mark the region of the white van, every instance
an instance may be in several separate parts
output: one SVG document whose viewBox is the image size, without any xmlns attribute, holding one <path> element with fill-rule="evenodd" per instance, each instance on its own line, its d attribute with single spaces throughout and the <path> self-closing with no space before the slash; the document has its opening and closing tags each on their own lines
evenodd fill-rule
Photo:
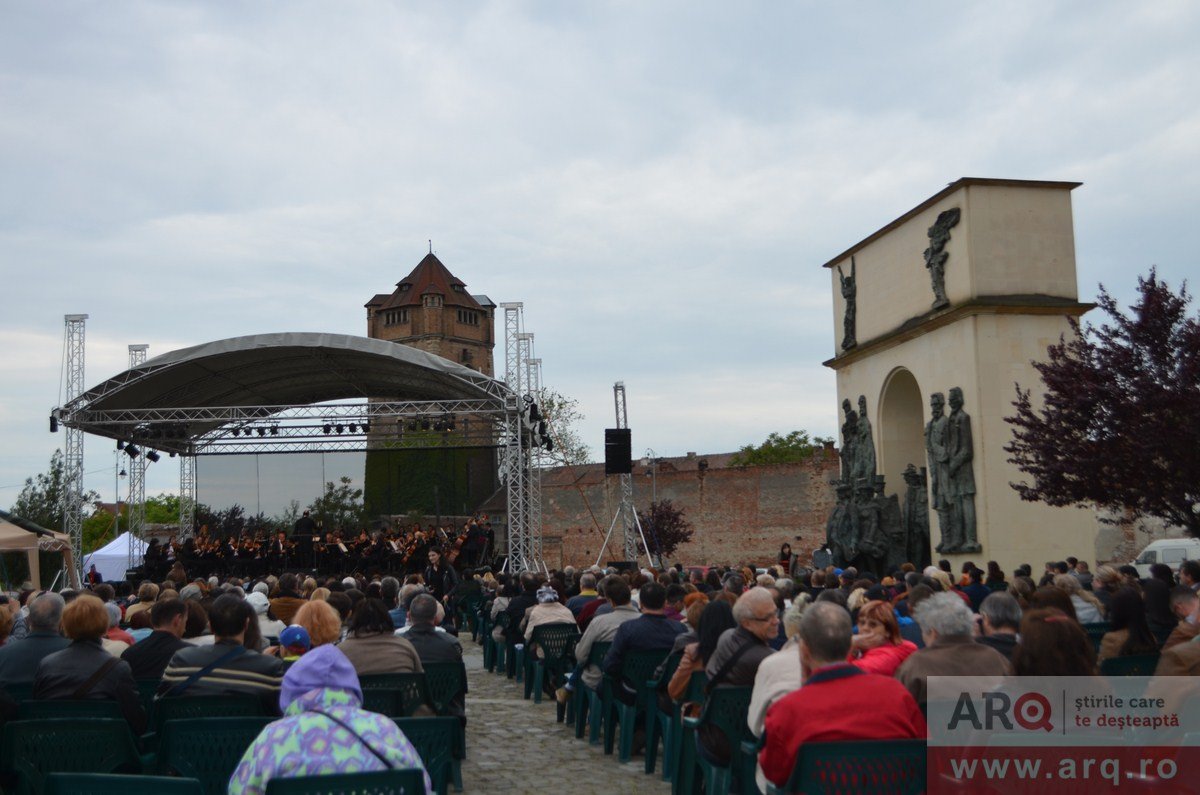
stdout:
<svg viewBox="0 0 1200 795">
<path fill-rule="evenodd" d="M 1169 565 L 1173 572 L 1177 573 L 1183 560 L 1200 559 L 1200 539 L 1192 538 L 1185 539 L 1163 539 L 1154 541 L 1145 547 L 1134 562 L 1140 577 L 1145 578 L 1150 576 L 1150 566 L 1157 563 Z"/>
</svg>

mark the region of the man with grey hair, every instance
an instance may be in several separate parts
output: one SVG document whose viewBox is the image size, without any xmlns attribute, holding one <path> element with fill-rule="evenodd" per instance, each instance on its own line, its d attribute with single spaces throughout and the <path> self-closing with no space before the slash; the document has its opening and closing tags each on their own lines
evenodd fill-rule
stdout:
<svg viewBox="0 0 1200 795">
<path fill-rule="evenodd" d="M 429 593 L 420 593 L 412 597 L 407 616 L 410 629 L 403 635 L 414 647 L 423 667 L 433 663 L 454 663 L 463 664 L 463 650 L 458 640 L 453 636 L 436 628 L 437 616 L 440 605 L 437 599 Z M 450 700 L 448 707 L 450 713 L 460 717 L 465 722 L 465 710 L 466 678 L 464 669 L 463 683 L 465 689 Z"/>
<path fill-rule="evenodd" d="M 777 637 L 780 618 L 772 595 L 765 587 L 753 587 L 740 595 L 733 607 L 733 616 L 738 625 L 722 634 L 705 668 L 709 688 L 753 685 L 760 665 L 774 651 L 768 643 Z M 732 751 L 723 731 L 706 731 L 703 726 L 698 736 L 701 751 L 720 764 L 728 764 Z"/>
<path fill-rule="evenodd" d="M 1019 639 L 1018 634 L 1023 611 L 1016 599 L 1009 592 L 997 591 L 986 597 L 980 605 L 981 627 L 982 635 L 976 639 L 981 644 L 994 648 L 1010 661 L 1015 647 Z"/>
<path fill-rule="evenodd" d="M 65 601 L 58 593 L 46 592 L 31 598 L 27 601 L 29 633 L 21 640 L 11 640 L 0 648 L 0 687 L 11 685 L 32 685 L 37 668 L 42 659 L 48 655 L 66 648 L 71 643 L 59 631 Z"/>
<path fill-rule="evenodd" d="M 938 593 L 920 602 L 914 611 L 914 618 L 921 628 L 925 647 L 910 655 L 897 670 L 895 676 L 909 691 L 924 710 L 927 702 L 927 677 L 932 676 L 1000 676 L 1011 674 L 1011 665 L 1001 653 L 975 641 L 973 613 L 963 600 L 953 593 Z"/>
<path fill-rule="evenodd" d="M 786 784 L 800 746 L 810 742 L 880 739 L 923 739 L 926 734 L 926 723 L 917 704 L 903 685 L 889 677 L 864 672 L 846 661 L 851 645 L 851 623 L 849 613 L 837 604 L 820 601 L 807 608 L 799 623 L 799 656 L 804 686 L 783 697 L 768 711 L 765 722 L 765 745 L 759 757 L 760 768 L 766 779 L 780 786 Z"/>
<path fill-rule="evenodd" d="M 577 619 L 582 609 L 590 602 L 600 598 L 596 588 L 597 584 L 596 576 L 590 572 L 584 572 L 579 578 L 580 589 L 578 594 L 569 598 L 565 605 Z"/>
</svg>

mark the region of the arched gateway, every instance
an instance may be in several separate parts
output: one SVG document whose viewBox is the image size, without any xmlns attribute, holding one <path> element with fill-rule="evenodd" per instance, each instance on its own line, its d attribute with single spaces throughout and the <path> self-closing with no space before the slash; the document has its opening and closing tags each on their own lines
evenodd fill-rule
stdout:
<svg viewBox="0 0 1200 795">
<path fill-rule="evenodd" d="M 1094 546 L 1096 523 L 1090 511 L 1023 502 L 1009 484 L 1021 477 L 1003 450 L 1011 435 L 1003 416 L 1012 413 L 1013 384 L 1035 385 L 1041 382 L 1030 362 L 1044 357 L 1047 347 L 1071 331 L 1068 318 L 1080 316 L 1093 305 L 1078 302 L 1070 193 L 1079 183 L 962 178 L 826 263 L 833 281 L 835 356 L 824 363 L 837 372 L 838 402 L 842 407 L 843 489 L 829 532 L 836 536 L 840 520 L 854 542 L 871 547 L 871 532 L 890 548 L 886 562 L 913 558 L 912 539 L 920 539 L 922 517 L 928 515 L 929 553 L 959 561 L 997 560 L 1005 567 L 1088 553 Z M 896 515 L 894 493 L 901 507 L 899 527 L 887 524 Z"/>
</svg>

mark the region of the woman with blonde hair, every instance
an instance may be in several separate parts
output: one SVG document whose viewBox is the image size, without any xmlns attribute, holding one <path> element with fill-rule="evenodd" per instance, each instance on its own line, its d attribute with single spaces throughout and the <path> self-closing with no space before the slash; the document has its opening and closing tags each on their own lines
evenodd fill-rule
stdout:
<svg viewBox="0 0 1200 795">
<path fill-rule="evenodd" d="M 1053 579 L 1053 586 L 1064 592 L 1069 596 L 1076 613 L 1077 620 L 1082 624 L 1103 622 L 1105 611 L 1104 607 L 1094 594 L 1084 591 L 1075 576 L 1068 574 L 1058 574 Z"/>
<path fill-rule="evenodd" d="M 341 619 L 336 609 L 326 601 L 314 600 L 303 604 L 293 618 L 293 623 L 303 627 L 308 633 L 313 648 L 338 641 L 341 635 Z"/>
<path fill-rule="evenodd" d="M 327 601 L 331 593 L 330 589 L 323 587 L 316 587 L 306 598 L 310 601 Z"/>
</svg>

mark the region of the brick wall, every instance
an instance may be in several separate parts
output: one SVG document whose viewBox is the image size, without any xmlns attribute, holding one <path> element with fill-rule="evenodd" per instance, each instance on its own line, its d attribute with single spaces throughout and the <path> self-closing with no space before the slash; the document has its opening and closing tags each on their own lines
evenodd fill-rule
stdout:
<svg viewBox="0 0 1200 795">
<path fill-rule="evenodd" d="M 662 460 L 655 478 L 658 500 L 670 499 L 694 526 L 693 540 L 677 550 L 671 560 L 692 564 L 753 562 L 758 565 L 774 564 L 780 545 L 787 540 L 805 560 L 824 539 L 824 526 L 837 498 L 829 482 L 838 476 L 838 455 L 833 449 L 821 451 L 804 463 L 748 467 L 728 467 L 728 454 Z M 595 562 L 620 500 L 618 476 L 604 477 L 602 464 L 549 470 L 543 475 L 543 549 L 545 560 L 550 567 L 590 565 Z M 644 511 L 651 499 L 652 481 L 648 467 L 634 466 L 634 505 Z M 620 559 L 620 528 L 615 529 L 603 558 Z"/>
</svg>

